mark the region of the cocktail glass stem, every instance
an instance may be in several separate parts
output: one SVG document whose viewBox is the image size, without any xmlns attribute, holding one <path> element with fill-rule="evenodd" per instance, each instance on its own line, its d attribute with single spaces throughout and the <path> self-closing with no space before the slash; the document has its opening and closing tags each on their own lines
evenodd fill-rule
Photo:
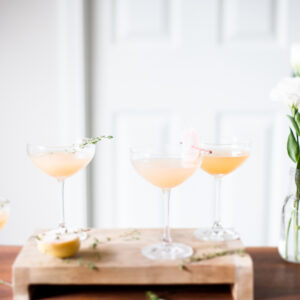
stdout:
<svg viewBox="0 0 300 300">
<path fill-rule="evenodd" d="M 162 189 L 164 210 L 164 228 L 162 242 L 165 244 L 170 244 L 172 243 L 172 239 L 170 233 L 170 189 Z"/>
<path fill-rule="evenodd" d="M 222 228 L 221 221 L 221 191 L 222 175 L 218 175 L 216 176 L 215 177 L 215 209 L 214 207 L 215 212 L 215 216 L 214 220 L 213 229 L 218 229 Z"/>
<path fill-rule="evenodd" d="M 62 208 L 61 209 L 61 220 L 59 224 L 59 228 L 66 230 L 64 229 L 66 229 L 65 224 L 65 214 L 64 197 L 64 180 L 62 179 L 58 179 L 58 182 L 60 186 L 60 195 Z"/>
</svg>

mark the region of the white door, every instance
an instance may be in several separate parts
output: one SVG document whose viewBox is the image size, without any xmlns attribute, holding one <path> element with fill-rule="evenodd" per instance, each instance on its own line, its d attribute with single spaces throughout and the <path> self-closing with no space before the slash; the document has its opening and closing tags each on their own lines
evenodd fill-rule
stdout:
<svg viewBox="0 0 300 300">
<path fill-rule="evenodd" d="M 278 236 L 280 207 L 285 191 L 288 161 L 285 152 L 286 126 L 284 115 L 278 105 L 271 102 L 269 96 L 270 90 L 281 77 L 291 75 L 288 61 L 290 42 L 297 40 L 297 10 L 300 2 L 288 0 L 102 0 L 90 2 L 89 13 L 91 106 L 92 134 L 112 134 L 117 137 L 114 142 L 101 143 L 92 170 L 93 198 L 90 208 L 90 216 L 94 226 L 103 227 L 161 227 L 162 209 L 160 191 L 137 175 L 129 162 L 129 146 L 156 140 L 174 140 L 185 121 L 194 124 L 202 137 L 237 136 L 253 139 L 252 153 L 248 161 L 234 173 L 225 178 L 223 186 L 223 218 L 225 225 L 233 226 L 239 231 L 246 245 L 275 244 Z M 172 213 L 171 222 L 173 227 L 198 227 L 211 225 L 213 216 L 213 178 L 201 171 L 172 191 Z"/>
</svg>

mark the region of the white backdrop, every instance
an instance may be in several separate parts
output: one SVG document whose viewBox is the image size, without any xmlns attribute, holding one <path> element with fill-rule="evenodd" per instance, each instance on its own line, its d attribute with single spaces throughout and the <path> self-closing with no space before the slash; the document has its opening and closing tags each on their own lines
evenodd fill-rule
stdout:
<svg viewBox="0 0 300 300">
<path fill-rule="evenodd" d="M 26 155 L 26 143 L 45 143 L 68 140 L 72 138 L 86 135 L 85 116 L 85 107 L 84 72 L 83 11 L 81 1 L 40 0 L 0 0 L 0 132 L 1 142 L 0 194 L 10 199 L 12 206 L 8 224 L 0 234 L 0 243 L 11 244 L 23 243 L 36 228 L 47 228 L 56 226 L 60 217 L 60 204 L 58 200 L 58 187 L 55 180 L 45 175 L 33 166 Z M 86 224 L 86 209 L 85 176 L 82 171 L 66 183 L 67 213 L 68 222 L 82 226 Z"/>
<path fill-rule="evenodd" d="M 27 0 L 0 0 L 0 136 L 2 140 L 0 178 L 0 193 L 12 200 L 12 213 L 8 224 L 0 233 L 0 243 L 22 243 L 36 227 L 53 227 L 60 217 L 56 182 L 33 167 L 26 156 L 26 141 L 64 140 L 78 136 L 107 133 L 118 137 L 114 142 L 99 145 L 88 179 L 84 171 L 67 181 L 67 222 L 82 226 L 87 224 L 99 227 L 161 226 L 161 206 L 159 191 L 136 175 L 129 162 L 128 147 L 154 139 L 174 140 L 185 121 L 190 121 L 204 137 L 236 135 L 253 139 L 252 155 L 248 162 L 224 181 L 224 222 L 237 228 L 248 245 L 277 244 L 280 206 L 286 189 L 288 162 L 285 152 L 286 121 L 279 105 L 269 102 L 269 91 L 281 77 L 290 75 L 288 60 L 290 43 L 298 41 L 300 27 L 298 21 L 299 2 L 292 0 L 239 1 L 235 0 L 200 1 L 196 0 Z M 191 227 L 210 225 L 212 221 L 212 179 L 201 171 L 173 192 L 172 226 Z"/>
</svg>

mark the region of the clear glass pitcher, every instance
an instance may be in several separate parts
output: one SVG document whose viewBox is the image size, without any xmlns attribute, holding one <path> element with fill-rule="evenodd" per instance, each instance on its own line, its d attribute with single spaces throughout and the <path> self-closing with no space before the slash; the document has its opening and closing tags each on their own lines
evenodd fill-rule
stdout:
<svg viewBox="0 0 300 300">
<path fill-rule="evenodd" d="M 300 263 L 300 209 L 299 205 L 300 199 L 300 169 L 291 168 L 290 173 L 290 181 L 288 194 L 284 201 L 281 213 L 281 222 L 280 239 L 278 248 L 280 256 L 287 261 L 296 263 Z"/>
</svg>

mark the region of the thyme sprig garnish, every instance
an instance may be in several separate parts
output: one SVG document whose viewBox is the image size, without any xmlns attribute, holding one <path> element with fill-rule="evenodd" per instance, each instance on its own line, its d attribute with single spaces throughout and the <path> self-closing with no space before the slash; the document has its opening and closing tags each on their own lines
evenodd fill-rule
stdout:
<svg viewBox="0 0 300 300">
<path fill-rule="evenodd" d="M 232 250 L 223 250 L 210 253 L 205 253 L 200 256 L 192 256 L 187 259 L 182 261 L 179 265 L 179 269 L 182 270 L 188 270 L 187 265 L 190 264 L 203 261 L 212 259 L 218 257 L 233 255 L 238 255 L 242 256 L 245 255 L 245 250 L 243 249 L 234 249 Z"/>
<path fill-rule="evenodd" d="M 95 137 L 86 139 L 79 145 L 79 149 L 80 147 L 81 149 L 85 147 L 90 144 L 96 144 L 103 139 L 111 139 L 114 137 L 112 136 L 108 136 L 102 135 L 104 136 Z"/>
<path fill-rule="evenodd" d="M 10 201 L 6 199 L 2 201 L 0 199 L 0 209 L 4 208 L 4 207 L 10 203 Z"/>
<path fill-rule="evenodd" d="M 147 291 L 146 294 L 146 296 L 148 300 L 166 300 L 162 298 L 161 298 L 156 294 L 150 291 Z"/>
<path fill-rule="evenodd" d="M 38 235 L 35 235 L 34 238 L 39 241 L 43 239 Z"/>
</svg>

